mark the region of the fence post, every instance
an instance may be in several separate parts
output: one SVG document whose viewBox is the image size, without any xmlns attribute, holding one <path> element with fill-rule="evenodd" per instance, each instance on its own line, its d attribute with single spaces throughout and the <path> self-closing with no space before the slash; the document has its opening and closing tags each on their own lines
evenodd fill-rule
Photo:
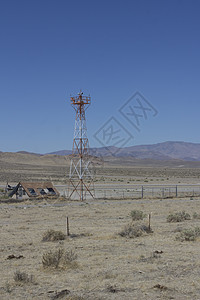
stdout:
<svg viewBox="0 0 200 300">
<path fill-rule="evenodd" d="M 162 198 L 164 198 L 164 188 L 162 188 Z"/>
<path fill-rule="evenodd" d="M 151 228 L 151 212 L 148 216 L 148 222 L 149 220 L 148 224 L 148 228 L 150 232 Z"/>
<path fill-rule="evenodd" d="M 178 188 L 176 184 L 176 198 L 178 195 Z"/>
<path fill-rule="evenodd" d="M 69 219 L 70 218 L 66 217 L 66 232 L 68 237 L 70 235 L 69 228 Z"/>
<path fill-rule="evenodd" d="M 141 194 L 141 198 L 143 199 L 144 194 L 144 190 L 142 185 Z"/>
</svg>

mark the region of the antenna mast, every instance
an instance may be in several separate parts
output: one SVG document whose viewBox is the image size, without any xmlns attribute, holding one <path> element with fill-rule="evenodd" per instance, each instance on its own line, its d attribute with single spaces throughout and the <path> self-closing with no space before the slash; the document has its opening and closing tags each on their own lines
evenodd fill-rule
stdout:
<svg viewBox="0 0 200 300">
<path fill-rule="evenodd" d="M 72 157 L 70 166 L 69 181 L 69 198 L 74 199 L 78 199 L 82 201 L 86 199 L 87 194 L 94 198 L 94 184 L 91 165 L 91 161 L 89 155 L 89 144 L 87 136 L 86 120 L 85 116 L 85 112 L 91 103 L 91 97 L 87 96 L 83 96 L 83 92 L 79 91 L 81 92 L 77 95 L 79 96 L 71 97 L 71 104 L 76 112 L 75 125 L 74 136 L 73 140 Z"/>
</svg>

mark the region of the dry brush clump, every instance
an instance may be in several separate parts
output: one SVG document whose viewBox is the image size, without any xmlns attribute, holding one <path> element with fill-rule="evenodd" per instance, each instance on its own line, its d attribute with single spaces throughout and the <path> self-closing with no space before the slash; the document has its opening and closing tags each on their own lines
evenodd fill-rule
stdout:
<svg viewBox="0 0 200 300">
<path fill-rule="evenodd" d="M 132 210 L 130 214 L 131 218 L 132 218 L 132 222 L 124 227 L 122 231 L 120 232 L 119 233 L 120 236 L 125 237 L 132 238 L 136 238 L 148 233 L 152 233 L 153 232 L 151 228 L 150 227 L 150 222 L 148 227 L 147 225 L 141 224 L 139 221 L 143 220 L 146 216 L 147 215 L 142 212 L 144 211 L 138 210 Z"/>
<path fill-rule="evenodd" d="M 191 218 L 190 214 L 185 212 L 186 211 L 181 211 L 183 212 L 178 212 L 169 214 L 167 218 L 167 222 L 181 222 L 186 220 L 190 220 Z"/>
<path fill-rule="evenodd" d="M 70 250 L 68 251 L 62 248 L 59 248 L 59 249 L 52 251 L 51 250 L 47 252 L 44 253 L 42 259 L 42 263 L 44 268 L 56 268 L 56 269 L 60 267 L 64 268 L 67 267 L 72 268 L 77 267 L 76 258 L 77 260 L 77 254 L 72 250 Z"/>
<path fill-rule="evenodd" d="M 66 239 L 66 235 L 62 232 L 60 231 L 56 231 L 51 229 L 47 231 L 46 231 L 43 236 L 42 240 L 43 242 L 54 241 L 64 240 Z"/>
<path fill-rule="evenodd" d="M 25 272 L 22 272 L 18 270 L 14 273 L 14 281 L 18 283 L 34 283 L 34 277 L 33 275 L 29 275 Z"/>
<path fill-rule="evenodd" d="M 0 194 L 0 200 L 8 200 L 10 197 L 9 198 L 8 194 L 2 193 L 4 194 Z"/>
<path fill-rule="evenodd" d="M 106 291 L 112 293 L 124 292 L 125 290 L 126 289 L 119 288 L 115 285 L 109 285 L 106 287 Z"/>
<path fill-rule="evenodd" d="M 5 286 L 3 288 L 6 293 L 11 293 L 13 289 L 10 283 L 8 282 L 6 282 Z"/>
<path fill-rule="evenodd" d="M 132 221 L 134 221 L 143 220 L 146 216 L 147 215 L 142 212 L 144 211 L 136 210 L 132 210 L 130 214 L 132 219 Z"/>
<path fill-rule="evenodd" d="M 62 289 L 64 290 L 58 291 L 56 290 L 55 292 L 51 290 L 51 291 L 47 292 L 51 295 L 49 295 L 52 300 L 60 299 L 71 300 L 87 300 L 81 296 L 75 294 L 70 292 L 70 290 L 66 289 Z"/>
<path fill-rule="evenodd" d="M 193 219 L 200 219 L 200 214 L 199 214 L 196 212 L 194 212 L 193 215 Z"/>
<path fill-rule="evenodd" d="M 132 238 L 136 238 L 148 233 L 146 234 L 154 232 L 148 226 L 139 224 L 128 224 L 130 225 L 126 225 L 122 231 L 120 232 L 119 233 L 120 236 L 125 237 Z"/>
<path fill-rule="evenodd" d="M 195 227 L 194 229 L 192 228 L 188 229 L 184 229 L 176 236 L 176 240 L 183 242 L 184 241 L 195 241 L 200 235 L 200 227 Z"/>
</svg>

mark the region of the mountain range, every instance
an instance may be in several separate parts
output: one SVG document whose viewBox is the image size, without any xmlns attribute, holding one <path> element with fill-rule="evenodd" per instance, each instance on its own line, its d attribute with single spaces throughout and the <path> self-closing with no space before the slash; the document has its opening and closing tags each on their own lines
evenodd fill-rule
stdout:
<svg viewBox="0 0 200 300">
<path fill-rule="evenodd" d="M 144 159 L 165 160 L 169 160 L 176 159 L 188 161 L 200 161 L 200 143 L 194 143 L 174 141 L 169 141 L 160 143 L 147 145 L 141 145 L 119 148 L 112 146 L 108 147 L 92 148 L 90 150 L 90 154 L 92 155 L 106 157 L 104 156 L 127 157 L 133 157 L 137 159 Z M 61 150 L 53 152 L 47 154 L 62 155 L 69 155 L 73 152 L 69 150 Z"/>
</svg>

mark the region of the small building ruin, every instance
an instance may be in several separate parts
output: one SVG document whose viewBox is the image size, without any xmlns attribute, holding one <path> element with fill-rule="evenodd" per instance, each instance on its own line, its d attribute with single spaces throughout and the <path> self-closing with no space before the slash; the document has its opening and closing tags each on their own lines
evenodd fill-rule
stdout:
<svg viewBox="0 0 200 300">
<path fill-rule="evenodd" d="M 21 200 L 21 199 L 34 198 L 57 197 L 60 195 L 58 191 L 53 185 L 51 182 L 19 182 L 9 193 L 9 197 L 10 197 Z"/>
</svg>

